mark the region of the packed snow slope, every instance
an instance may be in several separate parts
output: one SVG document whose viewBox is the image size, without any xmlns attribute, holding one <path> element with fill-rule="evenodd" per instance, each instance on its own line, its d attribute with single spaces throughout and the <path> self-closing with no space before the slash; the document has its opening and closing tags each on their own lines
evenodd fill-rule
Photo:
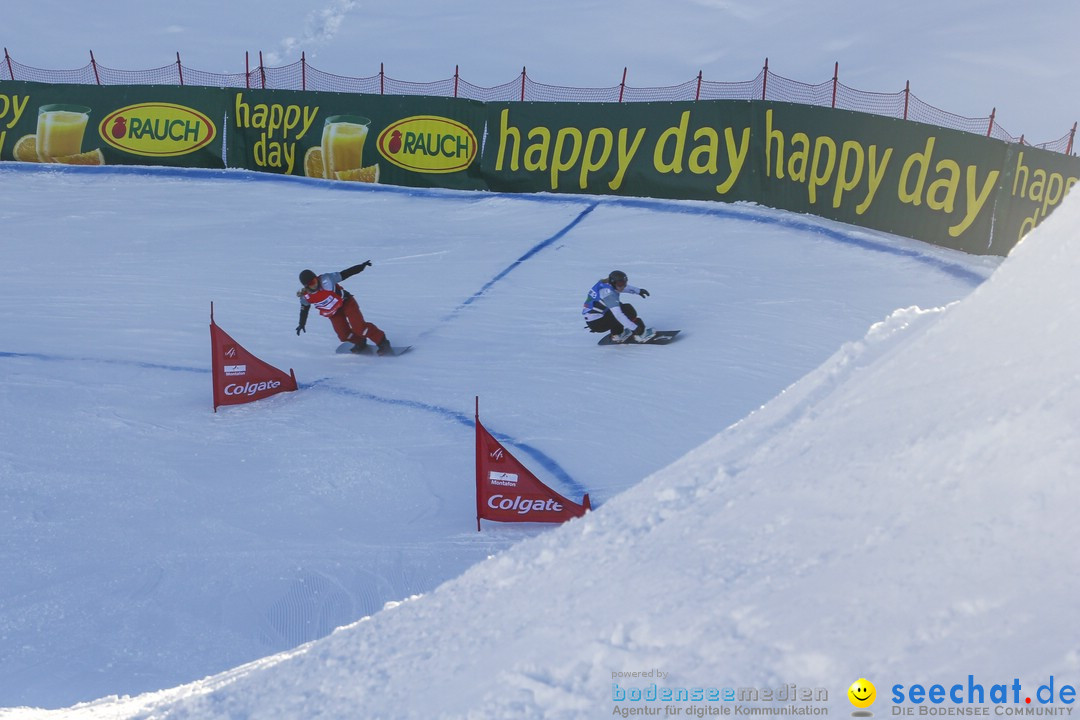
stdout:
<svg viewBox="0 0 1080 720">
<path fill-rule="evenodd" d="M 1065 282 L 1074 209 L 1061 210 L 965 303 L 933 311 L 971 293 L 998 264 L 913 242 L 751 207 L 569 196 L 523 197 L 292 182 L 243 173 L 33 169 L 1 166 L 4 269 L 0 395 L 0 535 L 0 705 L 54 707 L 177 685 L 248 662 L 254 664 L 175 690 L 56 711 L 58 717 L 128 717 L 152 711 L 186 717 L 392 717 L 585 717 L 610 714 L 611 672 L 661 667 L 681 684 L 815 683 L 843 687 L 862 674 L 1020 664 L 1015 673 L 1065 661 L 1054 634 L 1032 624 L 1065 606 L 1027 583 L 1063 560 L 1040 552 L 1047 531 L 1058 548 L 1072 538 L 1054 519 L 1066 511 L 1069 394 L 1044 392 L 1046 383 L 1064 384 L 1069 355 L 1048 325 L 1070 326 Z M 477 394 L 484 423 L 554 488 L 573 497 L 589 491 L 598 510 L 561 528 L 474 525 L 472 408 Z M 316 316 L 297 338 L 296 272 L 338 269 L 371 258 L 375 265 L 347 283 L 369 318 L 415 351 L 395 361 L 334 355 L 330 325 Z M 649 324 L 685 330 L 669 347 L 599 348 L 580 323 L 580 302 L 591 283 L 616 266 L 653 295 L 636 303 Z M 209 302 L 221 327 L 265 361 L 296 370 L 302 390 L 247 406 L 210 412 Z M 721 433 L 823 362 L 827 363 L 750 418 Z M 366 616 L 371 618 L 291 653 L 273 656 Z M 993 644 L 1025 636 L 1031 654 Z"/>
<path fill-rule="evenodd" d="M 1074 280 L 1080 273 L 1080 199 L 1074 197 L 1014 251 L 993 276 L 967 298 L 948 307 L 898 310 L 755 413 L 583 517 L 496 555 L 423 597 L 387 610 L 293 653 L 154 698 L 109 705 L 121 717 L 214 718 L 378 717 L 383 718 L 581 718 L 612 716 L 612 672 L 659 669 L 671 675 L 660 686 L 822 686 L 830 689 L 831 715 L 851 712 L 844 690 L 860 676 L 878 684 L 877 716 L 890 715 L 889 688 L 895 684 L 967 683 L 969 674 L 989 686 L 1018 679 L 1029 695 L 1052 676 L 1075 687 L 1080 668 L 1076 598 L 1080 593 L 1076 508 L 1080 502 L 1080 370 L 1080 302 Z"/>
</svg>

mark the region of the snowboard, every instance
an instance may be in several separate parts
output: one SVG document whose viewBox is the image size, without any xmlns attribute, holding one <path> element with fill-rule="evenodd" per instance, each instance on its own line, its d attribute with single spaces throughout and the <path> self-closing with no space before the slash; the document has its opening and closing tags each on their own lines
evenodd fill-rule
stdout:
<svg viewBox="0 0 1080 720">
<path fill-rule="evenodd" d="M 607 334 L 599 340 L 598 345 L 613 345 L 618 346 L 641 345 L 665 345 L 673 341 L 681 331 L 679 330 L 659 330 L 649 341 L 643 342 L 638 342 L 632 338 L 620 343 L 613 343 L 611 340 L 611 335 Z"/>
<path fill-rule="evenodd" d="M 353 352 L 354 343 L 346 342 L 338 346 L 335 352 L 338 354 L 346 354 L 376 357 L 396 357 L 404 354 L 410 351 L 413 346 L 396 347 L 392 346 L 392 353 L 380 356 L 376 354 L 376 348 L 369 343 L 359 352 Z"/>
</svg>

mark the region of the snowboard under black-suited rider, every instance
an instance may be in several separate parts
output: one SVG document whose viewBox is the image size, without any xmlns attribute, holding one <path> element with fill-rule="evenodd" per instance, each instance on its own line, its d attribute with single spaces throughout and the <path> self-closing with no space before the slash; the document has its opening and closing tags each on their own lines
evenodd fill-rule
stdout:
<svg viewBox="0 0 1080 720">
<path fill-rule="evenodd" d="M 635 308 L 631 304 L 620 302 L 620 293 L 636 294 L 643 298 L 650 296 L 647 290 L 629 285 L 626 272 L 615 270 L 594 284 L 587 295 L 582 312 L 588 328 L 591 332 L 611 332 L 611 342 L 620 343 L 632 338 L 639 342 L 645 342 L 656 335 L 656 331 L 646 325 L 637 315 Z"/>
<path fill-rule="evenodd" d="M 354 343 L 353 352 L 363 352 L 369 340 L 375 344 L 379 355 L 385 355 L 393 352 L 384 332 L 374 324 L 366 321 L 354 296 L 342 287 L 339 283 L 361 272 L 373 264 L 369 260 L 337 272 L 318 274 L 307 268 L 298 275 L 303 287 L 297 292 L 301 305 L 299 323 L 296 329 L 297 336 L 304 332 L 308 315 L 313 305 L 321 315 L 329 318 L 340 341 Z"/>
</svg>

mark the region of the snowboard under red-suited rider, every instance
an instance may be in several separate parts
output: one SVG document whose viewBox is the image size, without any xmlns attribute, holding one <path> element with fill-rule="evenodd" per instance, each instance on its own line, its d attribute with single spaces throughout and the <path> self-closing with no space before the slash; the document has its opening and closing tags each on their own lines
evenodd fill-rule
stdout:
<svg viewBox="0 0 1080 720">
<path fill-rule="evenodd" d="M 612 343 L 622 343 L 631 338 L 639 342 L 646 342 L 656 335 L 656 331 L 650 327 L 646 327 L 633 306 L 620 300 L 620 293 L 636 294 L 643 298 L 649 297 L 649 291 L 628 284 L 628 277 L 624 271 L 615 270 L 592 286 L 586 298 L 582 312 L 589 331 L 598 333 L 610 332 Z"/>
<path fill-rule="evenodd" d="M 315 307 L 321 315 L 329 318 L 340 341 L 355 343 L 352 352 L 364 352 L 369 340 L 376 345 L 378 355 L 392 354 L 393 350 L 384 332 L 374 324 L 366 321 L 354 296 L 339 284 L 373 264 L 369 260 L 337 272 L 318 274 L 309 269 L 303 270 L 298 276 L 303 287 L 297 293 L 301 304 L 299 322 L 295 334 L 306 333 L 306 323 L 311 307 Z"/>
</svg>

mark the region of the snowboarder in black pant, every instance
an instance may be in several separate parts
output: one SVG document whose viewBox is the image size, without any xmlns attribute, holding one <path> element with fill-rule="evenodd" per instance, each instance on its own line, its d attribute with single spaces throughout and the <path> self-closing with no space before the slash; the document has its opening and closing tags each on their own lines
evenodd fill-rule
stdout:
<svg viewBox="0 0 1080 720">
<path fill-rule="evenodd" d="M 600 280 L 591 288 L 583 306 L 582 313 L 589 331 L 598 333 L 611 332 L 611 342 L 620 343 L 632 338 L 638 342 L 646 342 L 656 336 L 656 331 L 646 325 L 638 316 L 633 306 L 620 301 L 620 293 L 636 294 L 643 298 L 650 296 L 647 290 L 629 285 L 626 273 L 615 269 L 607 277 Z"/>
</svg>

